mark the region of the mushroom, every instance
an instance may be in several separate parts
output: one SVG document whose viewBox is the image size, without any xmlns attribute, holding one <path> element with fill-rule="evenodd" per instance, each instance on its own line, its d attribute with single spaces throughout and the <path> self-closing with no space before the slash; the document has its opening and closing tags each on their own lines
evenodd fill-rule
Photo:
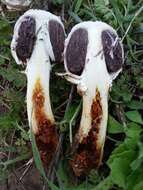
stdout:
<svg viewBox="0 0 143 190">
<path fill-rule="evenodd" d="M 71 167 L 73 171 L 76 176 L 84 176 L 88 174 L 91 169 L 97 168 L 100 166 L 102 158 L 104 145 L 106 134 L 107 123 L 108 113 L 108 94 L 113 81 L 117 76 L 121 72 L 123 63 L 123 47 L 118 36 L 116 32 L 112 27 L 107 24 L 103 22 L 96 21 L 96 22 L 87 21 L 80 23 L 73 27 L 67 38 L 65 42 L 64 58 L 64 62 L 66 73 L 62 75 L 70 82 L 77 85 L 77 89 L 78 93 L 82 96 L 83 100 L 83 104 L 81 120 L 79 129 L 75 136 L 73 145 L 72 146 L 72 158 L 69 162 Z"/>
<path fill-rule="evenodd" d="M 5 4 L 9 10 L 21 10 L 26 8 L 29 7 L 32 1 L 33 0 L 1 0 L 3 4 Z"/>
<path fill-rule="evenodd" d="M 22 64 L 26 65 L 27 85 L 27 98 L 26 96 L 27 104 L 27 109 L 29 125 L 32 126 L 33 133 L 35 134 L 35 139 L 41 155 L 41 159 L 48 165 L 51 160 L 52 159 L 57 147 L 59 137 L 56 129 L 54 117 L 52 112 L 49 94 L 49 84 L 51 65 L 51 61 L 61 61 L 64 48 L 64 44 L 65 34 L 64 27 L 60 19 L 56 16 L 48 12 L 40 10 L 29 10 L 25 13 L 19 18 L 15 25 L 14 30 L 13 38 L 11 44 L 11 51 L 14 58 L 17 64 Z"/>
</svg>

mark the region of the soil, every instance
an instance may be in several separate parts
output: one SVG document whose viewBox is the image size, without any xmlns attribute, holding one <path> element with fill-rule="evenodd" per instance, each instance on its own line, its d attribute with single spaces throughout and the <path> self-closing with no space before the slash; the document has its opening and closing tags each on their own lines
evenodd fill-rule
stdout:
<svg viewBox="0 0 143 190">
<path fill-rule="evenodd" d="M 21 176 L 22 176 L 24 171 L 25 171 L 25 168 L 20 170 L 18 169 L 11 173 L 7 182 L 7 183 L 0 185 L 0 190 L 42 190 L 43 188 L 43 183 L 40 176 L 38 171 L 35 167 L 34 165 L 30 167 L 26 175 L 21 179 L 23 180 L 20 180 Z"/>
</svg>

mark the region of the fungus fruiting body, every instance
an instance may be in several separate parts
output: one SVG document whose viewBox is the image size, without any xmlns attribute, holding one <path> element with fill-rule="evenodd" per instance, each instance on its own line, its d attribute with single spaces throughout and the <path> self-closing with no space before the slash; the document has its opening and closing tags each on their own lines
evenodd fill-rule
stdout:
<svg viewBox="0 0 143 190">
<path fill-rule="evenodd" d="M 19 19 L 15 25 L 13 39 L 12 38 L 11 48 L 12 54 L 18 64 L 22 64 L 26 65 L 27 85 L 27 95 L 26 99 L 27 103 L 27 109 L 29 125 L 31 126 L 36 138 L 37 145 L 39 149 L 43 162 L 48 165 L 52 158 L 56 150 L 58 142 L 58 134 L 55 126 L 55 122 L 51 107 L 49 92 L 49 84 L 51 65 L 51 61 L 60 61 L 62 57 L 62 53 L 64 48 L 64 41 L 65 35 L 64 28 L 62 23 L 58 17 L 48 12 L 40 10 L 29 10 L 23 15 Z M 58 51 L 55 51 L 57 47 Z"/>
<path fill-rule="evenodd" d="M 109 90 L 112 84 L 112 80 L 117 76 L 122 69 L 123 59 L 123 48 L 118 36 L 115 30 L 110 26 L 105 23 L 96 21 L 97 22 L 91 22 L 89 21 L 78 24 L 72 29 L 65 42 L 64 59 L 64 63 L 66 71 L 64 75 L 68 81 L 77 85 L 77 89 L 79 93 L 83 99 L 83 106 L 82 113 L 79 130 L 75 136 L 73 147 L 73 156 L 70 161 L 70 164 L 76 176 L 83 176 L 89 173 L 91 169 L 99 167 L 101 163 L 106 133 L 108 113 L 108 96 Z"/>
</svg>

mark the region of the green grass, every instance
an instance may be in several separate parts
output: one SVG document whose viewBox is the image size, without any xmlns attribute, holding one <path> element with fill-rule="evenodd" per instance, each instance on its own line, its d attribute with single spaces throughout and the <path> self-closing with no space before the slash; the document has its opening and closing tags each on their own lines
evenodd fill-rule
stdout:
<svg viewBox="0 0 143 190">
<path fill-rule="evenodd" d="M 109 99 L 109 115 L 107 139 L 105 146 L 105 154 L 102 167 L 97 171 L 93 170 L 85 180 L 77 183 L 71 179 L 67 165 L 68 155 L 65 151 L 69 146 L 69 142 L 71 138 L 70 133 L 71 125 L 74 133 L 76 123 L 76 119 L 79 120 L 80 104 L 80 97 L 74 94 L 72 102 L 65 111 L 71 89 L 71 86 L 65 81 L 54 76 L 54 72 L 64 69 L 63 66 L 54 66 L 52 73 L 51 84 L 51 98 L 58 127 L 64 135 L 64 147 L 65 158 L 60 161 L 59 168 L 56 172 L 57 179 L 56 186 L 51 186 L 52 190 L 56 189 L 65 190 L 109 190 L 113 189 L 120 190 L 143 190 L 143 127 L 143 48 L 143 0 L 76 0 L 72 1 L 66 0 L 52 0 L 52 10 L 57 14 L 63 16 L 63 8 L 64 10 L 64 20 L 67 32 L 76 23 L 87 20 L 102 20 L 113 26 L 117 31 L 124 44 L 125 56 L 125 63 L 123 67 L 123 71 L 118 78 L 113 84 Z M 0 183 L 4 183 L 8 179 L 8 174 L 16 168 L 17 163 L 22 163 L 26 160 L 31 158 L 32 147 L 30 150 L 29 148 L 30 134 L 27 120 L 25 99 L 26 89 L 26 77 L 18 71 L 24 69 L 16 64 L 11 56 L 9 47 L 12 35 L 13 26 L 19 14 L 11 13 L 0 14 L 0 103 Z M 34 158 L 38 154 L 33 140 L 31 137 L 34 156 Z M 39 158 L 36 162 L 40 171 L 43 171 Z M 63 94 L 62 99 L 60 94 Z M 45 179 L 45 174 L 42 173 Z"/>
</svg>

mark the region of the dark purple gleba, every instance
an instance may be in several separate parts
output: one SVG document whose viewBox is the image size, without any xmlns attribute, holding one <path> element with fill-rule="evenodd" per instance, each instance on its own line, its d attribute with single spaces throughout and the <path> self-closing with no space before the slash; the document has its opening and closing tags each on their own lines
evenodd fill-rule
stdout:
<svg viewBox="0 0 143 190">
<path fill-rule="evenodd" d="M 79 28 L 81 29 L 78 29 L 72 34 L 70 39 L 67 45 L 66 51 L 65 54 L 67 66 L 69 71 L 74 74 L 78 75 L 82 75 L 81 74 L 84 68 L 85 64 L 87 50 L 88 42 L 88 33 L 85 29 Z"/>
<path fill-rule="evenodd" d="M 122 49 L 121 44 L 118 37 L 115 34 L 108 30 L 104 30 L 102 33 L 102 38 L 103 50 L 105 58 L 107 69 L 109 73 L 112 73 L 117 71 L 122 67 L 123 61 Z"/>
<path fill-rule="evenodd" d="M 62 54 L 64 50 L 64 45 L 65 35 L 63 27 L 56 21 L 54 20 L 50 20 L 49 23 L 49 31 L 50 39 L 52 46 L 55 58 L 55 61 L 61 61 L 62 57 Z"/>
<path fill-rule="evenodd" d="M 30 58 L 33 51 L 34 45 L 35 45 L 36 37 L 36 23 L 34 18 L 29 16 L 26 16 L 24 20 L 21 24 L 18 31 L 18 36 L 16 48 L 16 52 L 17 56 L 19 59 L 20 60 L 24 63 L 26 63 L 26 60 Z"/>
</svg>

